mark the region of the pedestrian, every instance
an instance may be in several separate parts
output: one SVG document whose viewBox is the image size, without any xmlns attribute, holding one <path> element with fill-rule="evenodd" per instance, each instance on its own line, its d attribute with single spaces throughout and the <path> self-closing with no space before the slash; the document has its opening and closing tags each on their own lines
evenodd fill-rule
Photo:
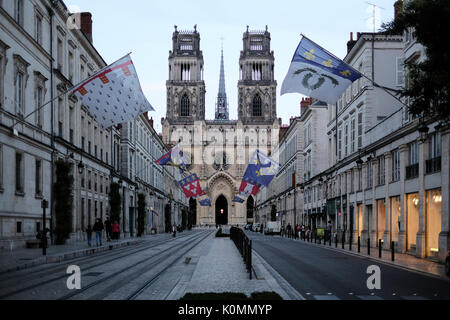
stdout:
<svg viewBox="0 0 450 320">
<path fill-rule="evenodd" d="M 176 237 L 176 233 L 177 229 L 176 230 L 176 225 L 174 224 L 172 228 L 173 236 L 174 237 Z"/>
<path fill-rule="evenodd" d="M 299 238 L 300 240 L 301 234 L 301 228 L 299 224 L 297 224 L 296 229 L 296 238 Z"/>
<path fill-rule="evenodd" d="M 118 240 L 119 238 L 119 234 L 120 230 L 119 223 L 116 221 L 115 220 L 112 226 L 113 239 L 114 239 Z"/>
<path fill-rule="evenodd" d="M 291 232 L 292 228 L 290 224 L 289 222 L 286 228 L 288 236 L 289 239 L 291 236 Z"/>
<path fill-rule="evenodd" d="M 88 246 L 91 247 L 92 235 L 93 230 L 92 229 L 91 225 L 89 224 L 87 227 L 86 231 L 88 243 Z"/>
<path fill-rule="evenodd" d="M 302 224 L 301 229 L 301 237 L 304 241 L 305 239 L 305 230 L 306 232 L 305 227 L 305 226 L 306 225 Z"/>
<path fill-rule="evenodd" d="M 108 243 L 111 239 L 112 233 L 112 225 L 110 219 L 109 221 L 109 217 L 106 217 L 105 224 L 104 222 L 105 230 Z"/>
<path fill-rule="evenodd" d="M 102 219 L 96 219 L 96 221 L 93 227 L 93 230 L 96 234 L 96 242 L 97 248 L 99 245 L 102 246 L 102 231 L 104 228 L 104 226 L 101 220 Z"/>
<path fill-rule="evenodd" d="M 332 226 L 331 221 L 328 221 L 328 223 L 326 229 L 327 233 L 327 237 L 326 241 L 328 241 L 331 237 L 332 230 Z"/>
</svg>

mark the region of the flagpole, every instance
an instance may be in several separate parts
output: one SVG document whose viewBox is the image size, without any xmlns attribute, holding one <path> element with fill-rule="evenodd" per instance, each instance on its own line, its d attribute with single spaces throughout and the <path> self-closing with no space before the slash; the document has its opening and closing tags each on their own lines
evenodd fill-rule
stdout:
<svg viewBox="0 0 450 320">
<path fill-rule="evenodd" d="M 364 74 L 358 71 L 357 72 L 363 77 L 372 82 L 373 85 L 383 90 L 403 105 L 409 109 L 409 106 L 404 103 L 401 99 L 397 97 L 387 90 L 387 88 L 376 83 L 375 81 Z M 347 65 L 349 65 L 341 59 L 337 57 L 333 54 L 312 40 L 303 34 L 301 32 L 301 36 L 307 39 L 319 47 L 325 52 L 336 59 Z M 353 67 L 349 66 L 349 67 L 353 69 Z M 393 89 L 392 89 L 392 91 L 397 91 Z"/>
<path fill-rule="evenodd" d="M 101 69 L 93 75 L 89 77 L 84 79 L 75 85 L 65 91 L 54 98 L 48 101 L 27 115 L 23 118 L 19 120 L 14 120 L 13 125 L 9 128 L 14 131 L 14 128 L 17 124 L 25 122 L 26 119 L 43 108 L 44 107 L 49 104 L 71 91 L 76 87 L 80 85 L 88 79 L 89 79 L 96 76 L 102 72 L 113 64 L 122 59 L 130 55 L 133 52 L 131 52 L 118 59 L 114 62 L 108 65 Z"/>
</svg>

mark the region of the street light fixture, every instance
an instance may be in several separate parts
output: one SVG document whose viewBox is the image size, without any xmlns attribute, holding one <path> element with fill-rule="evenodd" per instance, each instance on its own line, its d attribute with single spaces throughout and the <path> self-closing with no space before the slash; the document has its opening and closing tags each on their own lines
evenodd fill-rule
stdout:
<svg viewBox="0 0 450 320">
<path fill-rule="evenodd" d="M 361 158 L 358 158 L 356 161 L 357 167 L 360 171 L 362 169 L 363 161 Z"/>
<path fill-rule="evenodd" d="M 83 174 L 84 168 L 85 167 L 82 161 L 80 161 L 80 162 L 77 167 L 78 167 L 78 172 L 80 175 Z"/>
<path fill-rule="evenodd" d="M 425 142 L 426 141 L 428 136 L 429 128 L 424 122 L 421 122 L 418 127 L 418 130 L 420 134 L 420 138 L 419 138 L 421 142 Z"/>
</svg>

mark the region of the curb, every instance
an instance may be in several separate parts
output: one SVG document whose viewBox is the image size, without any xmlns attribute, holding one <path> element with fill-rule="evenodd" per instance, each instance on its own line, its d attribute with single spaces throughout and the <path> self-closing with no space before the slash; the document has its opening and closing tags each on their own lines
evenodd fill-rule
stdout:
<svg viewBox="0 0 450 320">
<path fill-rule="evenodd" d="M 0 269 L 0 274 L 9 273 L 7 272 L 17 271 L 29 268 L 40 265 L 52 263 L 56 263 L 81 257 L 92 255 L 96 253 L 107 251 L 116 248 L 139 244 L 145 240 L 138 239 L 140 240 L 131 240 L 118 243 L 114 244 L 105 245 L 100 247 L 94 248 L 89 248 L 68 252 L 64 252 L 57 254 L 37 258 L 27 263 L 22 264 L 11 267 Z"/>
<path fill-rule="evenodd" d="M 384 264 L 389 266 L 408 271 L 416 273 L 430 277 L 450 282 L 450 277 L 447 277 L 426 271 L 412 268 L 410 267 L 387 260 L 383 260 L 376 257 L 359 254 L 359 253 L 339 248 L 336 248 L 332 246 L 325 245 L 299 240 L 298 242 L 334 251 L 349 255 L 363 259 L 369 260 Z M 287 239 L 292 241 L 297 242 L 297 240 L 291 239 Z M 360 247 L 363 248 L 368 248 L 366 247 Z"/>
</svg>

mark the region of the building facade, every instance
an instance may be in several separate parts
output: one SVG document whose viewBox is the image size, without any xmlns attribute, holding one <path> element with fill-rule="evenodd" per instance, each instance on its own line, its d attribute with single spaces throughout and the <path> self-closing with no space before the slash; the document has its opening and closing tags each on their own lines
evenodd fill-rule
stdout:
<svg viewBox="0 0 450 320">
<path fill-rule="evenodd" d="M 231 202 L 238 193 L 244 172 L 253 153 L 258 149 L 267 154 L 271 153 L 278 143 L 278 135 L 280 120 L 276 118 L 276 82 L 274 78 L 274 55 L 270 48 L 270 34 L 267 29 L 263 31 L 246 31 L 243 36 L 243 49 L 240 56 L 239 65 L 241 70 L 238 85 L 238 120 L 228 120 L 228 103 L 226 99 L 224 69 L 222 60 L 219 90 L 215 120 L 205 120 L 205 84 L 203 80 L 203 57 L 200 48 L 200 36 L 195 26 L 194 31 L 178 31 L 176 26 L 173 35 L 173 48 L 169 54 L 169 79 L 167 83 L 167 116 L 162 120 L 163 132 L 163 141 L 167 144 L 175 145 L 179 143 L 189 164 L 188 170 L 197 174 L 200 180 L 201 186 L 211 200 L 212 207 L 201 207 L 197 200 L 190 199 L 191 208 L 196 212 L 195 225 L 222 224 L 243 225 L 254 220 L 255 199 L 251 196 L 242 204 Z"/>
<path fill-rule="evenodd" d="M 138 119 L 138 139 L 131 142 L 135 158 L 132 167 L 134 171 L 137 163 L 142 171 L 129 175 L 127 159 L 121 149 L 130 142 L 126 140 L 123 131 L 127 129 L 129 124 L 103 129 L 74 96 L 67 93 L 69 89 L 107 65 L 93 44 L 91 13 L 70 14 L 63 1 L 37 0 L 0 1 L 0 237 L 0 248 L 24 247 L 27 240 L 35 238 L 37 232 L 43 229 L 41 202 L 46 199 L 49 203 L 46 226 L 53 231 L 56 223 L 54 206 L 56 201 L 51 187 L 56 180 L 55 162 L 61 160 L 70 163 L 73 179 L 72 231 L 69 241 L 84 239 L 87 226 L 94 224 L 95 218 L 105 219 L 109 214 L 109 199 L 110 183 L 122 181 L 122 212 L 120 224 L 122 236 L 135 235 L 134 230 L 136 216 L 134 194 L 138 190 L 146 192 L 148 210 L 153 207 L 157 232 L 164 232 L 163 211 L 165 203 L 170 201 L 169 194 L 165 192 L 165 179 L 177 179 L 174 175 L 164 175 L 162 169 L 151 166 L 155 158 L 168 150 L 144 116 Z M 148 227 L 153 222 L 147 217 Z"/>
</svg>

